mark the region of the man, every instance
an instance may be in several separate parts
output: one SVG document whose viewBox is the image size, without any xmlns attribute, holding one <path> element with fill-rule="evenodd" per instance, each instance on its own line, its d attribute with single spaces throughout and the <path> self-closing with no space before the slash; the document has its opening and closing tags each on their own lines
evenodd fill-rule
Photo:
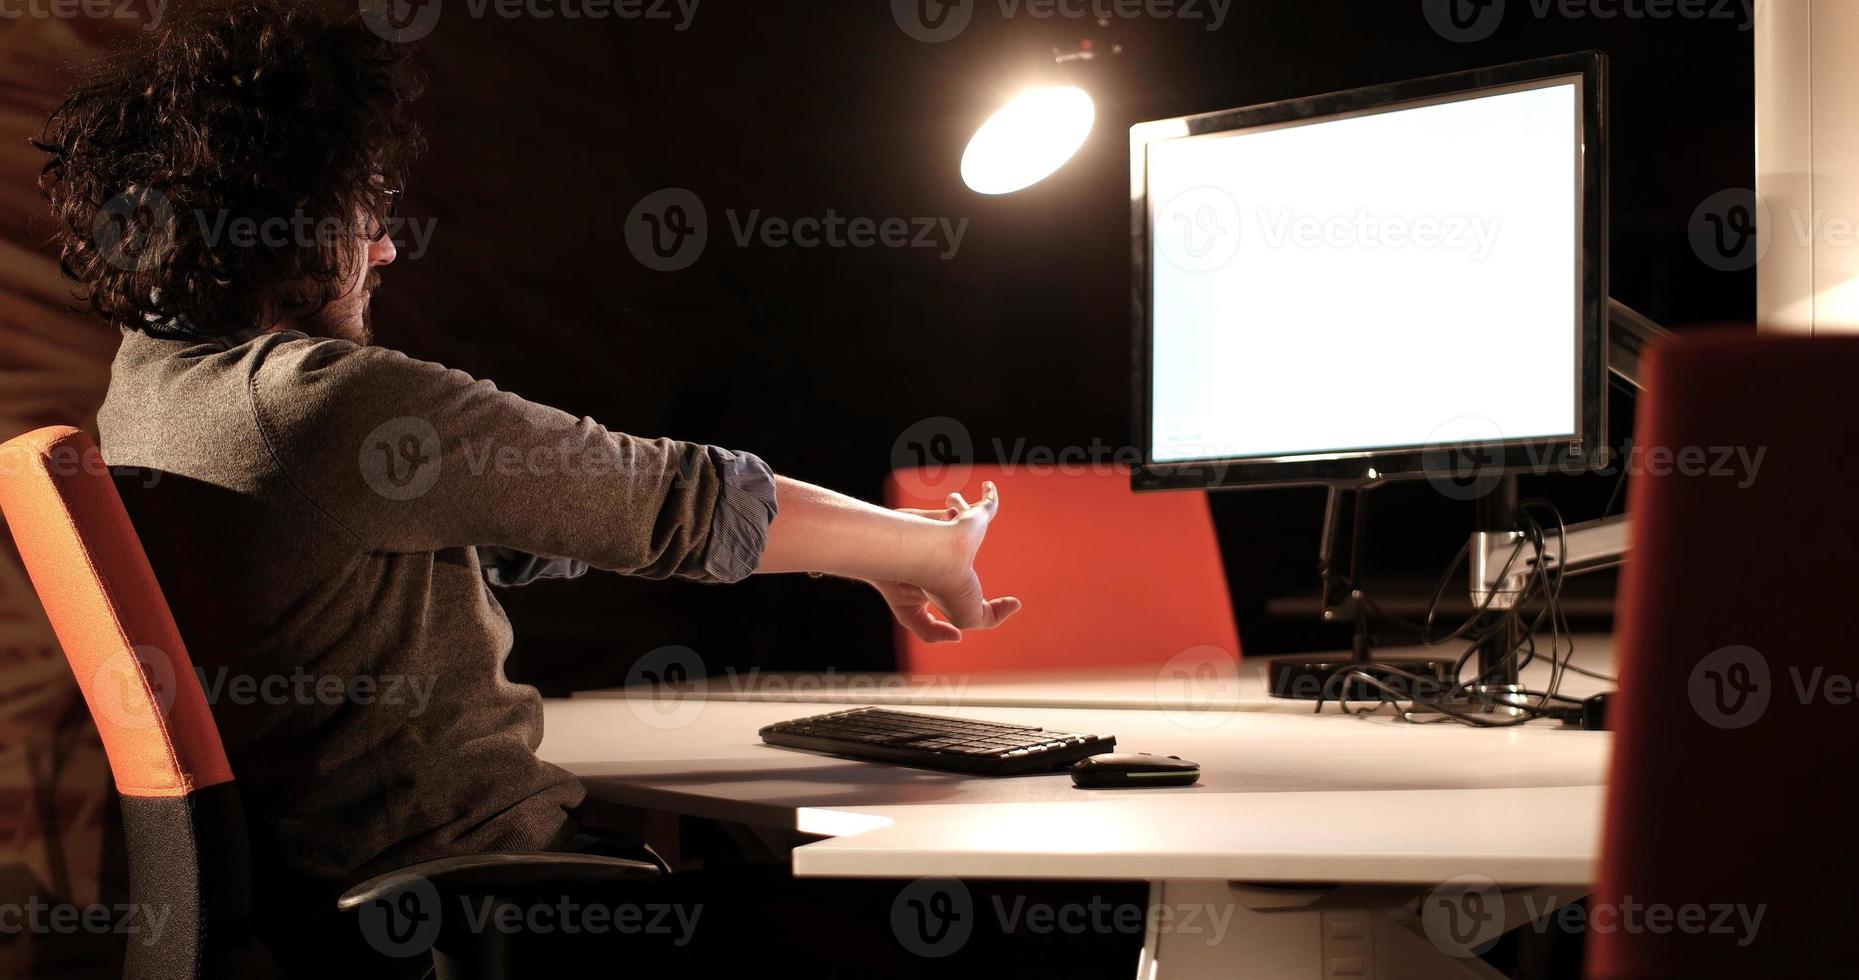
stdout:
<svg viewBox="0 0 1859 980">
<path fill-rule="evenodd" d="M 455 853 L 557 849 L 573 838 L 582 789 L 569 774 L 536 760 L 542 714 L 538 693 L 503 676 L 512 632 L 486 582 L 503 586 L 592 567 L 647 577 L 730 583 L 752 574 L 816 572 L 870 581 L 906 628 L 932 642 L 999 625 L 1019 608 L 1015 598 L 986 599 L 971 564 L 1000 502 L 991 485 L 977 504 L 953 496 L 945 512 L 892 512 L 773 474 L 757 456 L 714 447 L 624 435 L 373 344 L 369 302 L 396 250 L 386 225 L 421 140 L 408 112 L 418 86 L 402 54 L 347 11 L 282 0 L 193 7 L 109 58 L 52 112 L 40 144 L 64 265 L 89 307 L 124 333 L 98 426 L 109 463 L 161 474 L 126 499 L 197 665 L 225 691 L 255 690 L 276 695 L 215 701 L 215 717 L 245 795 L 262 877 L 315 905 L 366 874 Z M 304 680 L 341 679 L 348 697 L 301 696 Z"/>
</svg>

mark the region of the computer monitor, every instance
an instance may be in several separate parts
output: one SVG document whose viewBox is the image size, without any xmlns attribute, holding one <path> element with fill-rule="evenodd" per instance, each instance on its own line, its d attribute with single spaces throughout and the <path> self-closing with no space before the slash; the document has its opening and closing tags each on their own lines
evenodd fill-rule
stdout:
<svg viewBox="0 0 1859 980">
<path fill-rule="evenodd" d="M 1605 61 L 1600 53 L 1585 53 L 1138 125 L 1131 130 L 1137 384 L 1135 419 L 1142 460 L 1132 479 L 1139 491 L 1307 483 L 1360 487 L 1464 465 L 1468 452 L 1486 475 L 1549 466 L 1562 473 L 1600 463 L 1605 430 L 1607 327 Z"/>
</svg>

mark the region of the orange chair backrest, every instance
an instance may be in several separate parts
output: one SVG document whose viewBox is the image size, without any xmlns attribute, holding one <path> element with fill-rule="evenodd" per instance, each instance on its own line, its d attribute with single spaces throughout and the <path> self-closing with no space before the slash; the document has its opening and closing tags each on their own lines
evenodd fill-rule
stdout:
<svg viewBox="0 0 1859 980">
<path fill-rule="evenodd" d="M 232 780 L 232 773 L 202 689 L 158 583 L 97 447 L 84 433 L 66 426 L 35 431 L 0 445 L 0 509 L 96 723 L 120 792 L 135 797 L 176 797 Z"/>
<path fill-rule="evenodd" d="M 1001 492 L 1002 510 L 979 554 L 976 568 L 990 595 L 1015 595 L 1026 603 L 1022 611 L 1000 631 L 968 633 L 960 643 L 930 645 L 898 630 L 900 668 L 927 673 L 973 673 L 1101 667 L 1161 666 L 1185 654 L 1198 662 L 1215 657 L 1209 647 L 1236 661 L 1240 655 L 1238 632 L 1209 508 L 1204 495 L 1196 493 L 1135 494 L 1123 470 L 1094 467 L 1085 472 L 1023 467 L 976 466 L 952 475 L 947 467 L 896 470 L 886 482 L 886 500 L 892 507 L 939 508 L 952 489 L 979 500 L 983 481 L 994 481 Z"/>
</svg>

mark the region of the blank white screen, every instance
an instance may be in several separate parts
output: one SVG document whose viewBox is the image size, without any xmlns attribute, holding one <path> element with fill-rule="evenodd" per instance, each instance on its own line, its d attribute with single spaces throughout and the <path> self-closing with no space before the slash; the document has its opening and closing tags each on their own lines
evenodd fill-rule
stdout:
<svg viewBox="0 0 1859 980">
<path fill-rule="evenodd" d="M 1577 433 L 1579 90 L 1575 80 L 1549 86 L 1290 127 L 1172 139 L 1147 144 L 1152 291 L 1152 457 L 1156 462 L 1302 455 L 1417 446 L 1464 440 L 1572 437 Z"/>
</svg>

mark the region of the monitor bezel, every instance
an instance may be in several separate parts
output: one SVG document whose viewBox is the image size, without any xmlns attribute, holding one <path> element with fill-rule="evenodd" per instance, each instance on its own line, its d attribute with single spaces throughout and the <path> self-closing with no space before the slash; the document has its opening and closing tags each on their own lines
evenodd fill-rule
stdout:
<svg viewBox="0 0 1859 980">
<path fill-rule="evenodd" d="M 1573 437 L 1522 439 L 1480 445 L 1481 474 L 1596 469 L 1605 461 L 1607 383 L 1608 219 L 1606 93 L 1606 56 L 1590 51 L 1140 124 L 1131 128 L 1131 180 L 1135 386 L 1135 442 L 1142 461 L 1131 470 L 1134 490 L 1220 489 L 1296 485 L 1360 487 L 1397 479 L 1416 479 L 1436 475 L 1444 457 L 1439 447 L 1404 447 L 1272 457 L 1216 458 L 1169 462 L 1154 461 L 1152 415 L 1152 321 L 1147 149 L 1150 142 L 1265 127 L 1325 117 L 1354 116 L 1440 102 L 1564 78 L 1579 79 L 1581 195 L 1577 253 L 1580 320 L 1576 340 L 1578 429 Z"/>
</svg>

